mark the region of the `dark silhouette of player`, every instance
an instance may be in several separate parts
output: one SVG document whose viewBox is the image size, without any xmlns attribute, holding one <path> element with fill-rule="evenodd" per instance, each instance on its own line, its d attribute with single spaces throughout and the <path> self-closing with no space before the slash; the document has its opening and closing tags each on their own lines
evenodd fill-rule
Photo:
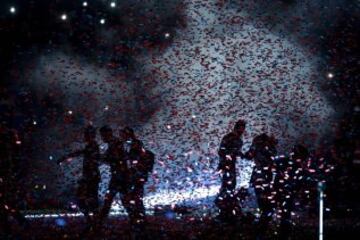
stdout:
<svg viewBox="0 0 360 240">
<path fill-rule="evenodd" d="M 4 126 L 0 125 L 0 236 L 10 237 L 12 233 L 10 221 L 10 217 L 13 217 L 20 225 L 26 226 L 27 222 L 25 218 L 20 212 L 16 205 L 17 199 L 17 188 L 16 190 L 17 183 L 15 180 L 15 171 L 14 166 L 17 164 L 14 162 L 17 158 L 19 153 L 19 145 L 17 142 L 17 136 L 15 132 L 9 129 Z"/>
<path fill-rule="evenodd" d="M 218 167 L 218 171 L 222 174 L 222 181 L 220 191 L 215 204 L 219 207 L 220 213 L 220 217 L 225 219 L 230 218 L 234 215 L 235 200 L 236 174 L 236 161 L 237 157 L 242 157 L 243 155 L 241 151 L 243 143 L 242 138 L 243 132 L 244 134 L 246 124 L 244 120 L 238 120 L 235 125 L 232 131 L 223 137 L 220 146 L 218 153 L 220 159 Z"/>
<path fill-rule="evenodd" d="M 80 210 L 82 210 L 87 219 L 88 223 L 91 223 L 92 221 L 90 213 L 97 213 L 99 205 L 98 194 L 98 189 L 101 178 L 99 168 L 99 163 L 100 157 L 99 146 L 96 140 L 96 130 L 93 126 L 89 126 L 84 129 L 84 140 L 86 144 L 84 149 L 73 152 L 63 157 L 58 160 L 58 164 L 75 157 L 83 156 L 83 166 L 82 177 L 79 183 L 78 193 Z"/>
<path fill-rule="evenodd" d="M 255 164 L 251 177 L 250 184 L 254 187 L 259 208 L 261 213 L 258 225 L 258 232 L 260 239 L 264 235 L 269 223 L 271 219 L 271 215 L 275 206 L 275 201 L 272 195 L 272 189 L 274 165 L 274 159 L 277 152 L 276 149 L 276 140 L 264 133 L 255 137 L 249 150 L 245 155 L 245 158 L 249 159 L 253 159 Z"/>
<path fill-rule="evenodd" d="M 128 198 L 131 206 L 129 214 L 130 222 L 135 234 L 135 238 L 144 239 L 145 235 L 142 235 L 144 231 L 145 215 L 145 210 L 143 202 L 144 192 L 144 186 L 147 181 L 149 173 L 152 171 L 154 163 L 154 154 L 150 151 L 145 149 L 142 142 L 135 136 L 133 129 L 126 127 L 120 131 L 120 135 L 124 143 L 124 147 L 126 159 L 128 163 L 129 169 L 130 178 L 129 185 Z"/>
<path fill-rule="evenodd" d="M 290 235 L 291 229 L 291 212 L 294 208 L 294 201 L 296 197 L 299 197 L 300 192 L 306 184 L 307 178 L 306 170 L 306 166 L 309 154 L 307 149 L 301 145 L 295 145 L 292 150 L 289 157 L 279 157 L 275 159 L 276 165 L 276 173 L 274 181 L 274 191 L 276 194 L 276 200 L 277 204 L 280 209 L 281 220 L 279 234 L 279 238 L 282 240 L 288 239 Z"/>
<path fill-rule="evenodd" d="M 99 213 L 97 222 L 98 226 L 101 225 L 104 219 L 109 213 L 113 199 L 117 193 L 119 193 L 123 205 L 129 214 L 130 212 L 130 202 L 128 197 L 129 183 L 129 171 L 126 160 L 125 155 L 124 146 L 123 142 L 114 136 L 112 129 L 108 126 L 103 126 L 100 130 L 101 137 L 104 142 L 108 144 L 108 147 L 102 161 L 110 165 L 111 177 L 108 190 L 105 199 L 104 204 L 102 208 Z"/>
</svg>

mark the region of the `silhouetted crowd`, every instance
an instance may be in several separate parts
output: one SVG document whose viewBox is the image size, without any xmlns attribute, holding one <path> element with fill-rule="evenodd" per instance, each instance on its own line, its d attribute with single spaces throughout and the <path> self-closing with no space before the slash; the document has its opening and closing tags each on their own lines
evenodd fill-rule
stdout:
<svg viewBox="0 0 360 240">
<path fill-rule="evenodd" d="M 245 120 L 238 120 L 232 131 L 222 138 L 218 152 L 220 160 L 217 169 L 221 176 L 221 187 L 215 203 L 219 210 L 218 221 L 225 223 L 233 223 L 242 213 L 242 203 L 248 196 L 247 190 L 243 188 L 236 190 L 236 162 L 240 159 L 252 160 L 254 164 L 250 182 L 250 186 L 254 188 L 260 214 L 256 226 L 257 239 L 265 238 L 271 220 L 274 214 L 279 213 L 280 217 L 279 232 L 279 239 L 288 239 L 291 232 L 291 218 L 297 204 L 301 204 L 309 200 L 319 182 L 325 183 L 334 169 L 334 163 L 329 163 L 326 159 L 336 159 L 336 151 L 330 151 L 330 156 L 325 158 L 312 155 L 305 146 L 299 144 L 294 146 L 289 154 L 282 155 L 277 152 L 277 141 L 274 136 L 263 133 L 255 136 L 249 149 L 244 153 L 242 136 L 246 128 Z M 114 198 L 118 193 L 122 203 L 128 214 L 133 239 L 146 239 L 145 229 L 146 223 L 145 207 L 143 202 L 144 194 L 144 187 L 153 168 L 155 161 L 155 155 L 144 146 L 143 142 L 136 137 L 133 129 L 126 127 L 120 130 L 117 138 L 110 126 L 103 126 L 99 130 L 102 141 L 107 144 L 106 152 L 101 154 L 99 145 L 96 140 L 97 132 L 95 126 L 89 126 L 84 129 L 84 137 L 85 147 L 61 158 L 56 162 L 63 164 L 77 157 L 83 157 L 82 177 L 78 184 L 77 196 L 79 201 L 79 207 L 86 217 L 87 225 L 82 236 L 85 238 L 100 231 L 109 212 Z M 16 132 L 1 126 L 0 133 L 0 196 L 1 233 L 5 235 L 10 234 L 11 227 L 10 218 L 16 220 L 19 224 L 26 227 L 27 221 L 20 212 L 17 203 L 18 191 L 16 181 L 16 163 L 19 157 L 21 142 L 18 138 Z M 100 164 L 107 164 L 110 168 L 111 177 L 103 205 L 99 203 L 98 190 L 101 179 L 99 168 Z"/>
<path fill-rule="evenodd" d="M 85 234 L 98 231 L 104 220 L 108 216 L 114 197 L 119 193 L 122 204 L 128 213 L 134 239 L 145 239 L 144 233 L 145 211 L 143 200 L 144 194 L 144 186 L 153 168 L 155 156 L 150 150 L 145 149 L 143 143 L 135 135 L 133 129 L 126 127 L 120 130 L 119 134 L 120 138 L 115 137 L 112 129 L 108 126 L 100 127 L 100 134 L 103 141 L 108 145 L 105 154 L 101 155 L 99 146 L 96 140 L 96 129 L 90 125 L 84 132 L 84 141 L 87 143 L 84 149 L 69 154 L 58 161 L 60 163 L 67 159 L 83 155 L 83 173 L 79 185 L 79 197 L 80 207 L 88 220 L 88 229 L 83 233 Z M 99 210 L 98 187 L 101 179 L 99 169 L 99 163 L 104 163 L 110 165 L 111 178 L 103 206 Z"/>
<path fill-rule="evenodd" d="M 258 238 L 261 239 L 265 236 L 268 225 L 276 209 L 280 208 L 281 221 L 280 225 L 279 234 L 279 239 L 288 239 L 291 228 L 291 214 L 295 206 L 295 198 L 299 196 L 302 191 L 308 191 L 309 181 L 314 181 L 316 177 L 311 174 L 309 152 L 304 146 L 300 145 L 294 146 L 289 156 L 282 155 L 278 155 L 276 147 L 277 141 L 273 136 L 269 136 L 265 133 L 257 135 L 253 140 L 249 150 L 245 153 L 242 153 L 242 136 L 245 130 L 246 122 L 240 119 L 235 125 L 233 131 L 223 137 L 219 151 L 220 160 L 218 169 L 222 175 L 222 185 L 216 203 L 220 210 L 220 218 L 224 221 L 233 221 L 241 211 L 239 204 L 246 195 L 242 189 L 238 193 L 235 189 L 236 185 L 236 160 L 240 158 L 251 159 L 255 164 L 251 176 L 250 185 L 254 188 L 260 213 L 257 229 Z"/>
</svg>

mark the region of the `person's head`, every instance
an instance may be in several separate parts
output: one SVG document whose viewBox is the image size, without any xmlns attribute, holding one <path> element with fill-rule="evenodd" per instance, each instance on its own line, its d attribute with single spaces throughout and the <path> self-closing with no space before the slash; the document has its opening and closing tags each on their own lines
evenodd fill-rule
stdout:
<svg viewBox="0 0 360 240">
<path fill-rule="evenodd" d="M 96 138 L 96 128 L 90 125 L 88 126 L 84 129 L 84 139 L 86 142 L 90 142 L 95 140 Z"/>
<path fill-rule="evenodd" d="M 126 127 L 122 129 L 121 128 L 120 135 L 123 141 L 124 140 L 135 139 L 135 134 L 133 129 L 129 127 Z"/>
<path fill-rule="evenodd" d="M 306 147 L 302 145 L 298 144 L 299 145 L 296 145 L 292 148 L 291 157 L 297 164 L 301 166 L 306 163 L 307 158 L 309 157 L 309 153 Z"/>
<path fill-rule="evenodd" d="M 259 147 L 264 147 L 269 143 L 270 137 L 265 133 L 261 133 L 263 134 L 260 134 L 255 137 L 254 137 L 253 141 L 253 145 L 256 145 L 254 146 L 261 148 Z"/>
<path fill-rule="evenodd" d="M 233 132 L 237 134 L 238 135 L 242 135 L 244 133 L 246 125 L 246 122 L 243 120 L 241 119 L 237 121 L 234 126 Z"/>
<path fill-rule="evenodd" d="M 112 128 L 106 125 L 100 128 L 100 134 L 103 141 L 107 143 L 111 141 L 113 138 L 113 133 Z"/>
</svg>

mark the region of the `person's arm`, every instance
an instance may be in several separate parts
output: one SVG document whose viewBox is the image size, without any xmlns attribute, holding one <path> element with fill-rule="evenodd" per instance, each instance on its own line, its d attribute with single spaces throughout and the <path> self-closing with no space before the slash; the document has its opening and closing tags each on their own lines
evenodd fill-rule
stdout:
<svg viewBox="0 0 360 240">
<path fill-rule="evenodd" d="M 84 155 L 84 150 L 77 150 L 58 159 L 57 163 L 60 164 L 66 160 L 70 158 L 74 158 L 82 155 L 83 153 Z"/>
<path fill-rule="evenodd" d="M 255 149 L 252 145 L 249 150 L 244 154 L 243 155 L 242 157 L 247 159 L 250 160 L 254 158 L 255 154 Z"/>
<path fill-rule="evenodd" d="M 227 144 L 228 146 L 227 142 L 226 137 L 224 137 L 221 142 L 220 145 L 218 152 L 219 158 L 219 164 L 217 170 L 219 171 L 224 170 L 225 166 L 226 157 L 227 151 Z"/>
</svg>

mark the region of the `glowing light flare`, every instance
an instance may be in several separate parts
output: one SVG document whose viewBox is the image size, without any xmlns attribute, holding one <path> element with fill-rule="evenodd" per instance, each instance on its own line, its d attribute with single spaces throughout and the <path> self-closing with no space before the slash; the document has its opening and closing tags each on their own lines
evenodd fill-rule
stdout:
<svg viewBox="0 0 360 240">
<path fill-rule="evenodd" d="M 61 20 L 66 21 L 67 19 L 67 15 L 66 14 L 62 14 L 61 16 Z"/>
<path fill-rule="evenodd" d="M 13 7 L 10 7 L 9 11 L 11 11 L 9 12 L 13 14 L 16 13 L 16 8 L 12 6 Z"/>
<path fill-rule="evenodd" d="M 330 80 L 331 79 L 334 77 L 334 74 L 330 72 L 330 73 L 327 74 L 327 76 Z"/>
</svg>

